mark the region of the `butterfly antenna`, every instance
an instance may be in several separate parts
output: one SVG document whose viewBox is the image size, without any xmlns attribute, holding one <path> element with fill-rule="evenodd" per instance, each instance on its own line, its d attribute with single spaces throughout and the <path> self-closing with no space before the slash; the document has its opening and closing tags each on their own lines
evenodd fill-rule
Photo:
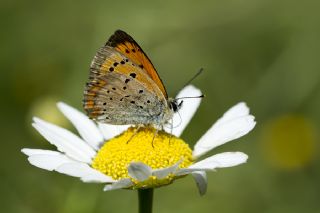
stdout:
<svg viewBox="0 0 320 213">
<path fill-rule="evenodd" d="M 187 97 L 183 97 L 175 98 L 174 100 L 186 99 L 199 98 L 203 98 L 206 96 L 203 94 L 199 96 Z"/>
<path fill-rule="evenodd" d="M 200 68 L 198 72 L 186 83 L 184 85 L 182 88 L 183 88 L 188 85 L 196 78 L 202 73 L 204 69 L 202 68 Z"/>
</svg>

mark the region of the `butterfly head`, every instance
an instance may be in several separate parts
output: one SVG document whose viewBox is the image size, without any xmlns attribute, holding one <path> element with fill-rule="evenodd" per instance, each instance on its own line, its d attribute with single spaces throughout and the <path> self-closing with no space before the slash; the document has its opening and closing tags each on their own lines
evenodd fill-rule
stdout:
<svg viewBox="0 0 320 213">
<path fill-rule="evenodd" d="M 181 107 L 182 107 L 183 101 L 183 100 L 179 102 L 178 101 L 177 99 L 170 99 L 168 100 L 169 106 L 169 107 L 173 112 L 174 113 L 178 112 Z"/>
<path fill-rule="evenodd" d="M 174 114 L 178 112 L 182 106 L 183 102 L 184 101 L 179 101 L 176 99 L 172 98 L 168 98 L 167 101 L 167 106 L 163 111 L 162 115 L 158 117 L 159 119 L 156 123 L 157 125 L 162 126 L 168 123 L 170 123 L 170 120 L 172 120 Z"/>
<path fill-rule="evenodd" d="M 202 98 L 205 96 L 203 95 L 199 95 L 201 96 L 189 97 L 183 97 L 172 99 L 174 98 L 169 98 L 168 101 L 169 106 L 170 110 L 174 113 L 178 112 L 181 109 L 183 102 L 184 101 L 180 99 L 198 98 Z"/>
</svg>

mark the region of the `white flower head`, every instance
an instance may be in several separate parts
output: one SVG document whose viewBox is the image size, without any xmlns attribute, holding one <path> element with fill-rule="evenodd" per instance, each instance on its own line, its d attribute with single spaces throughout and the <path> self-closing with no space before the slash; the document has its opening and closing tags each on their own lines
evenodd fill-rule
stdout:
<svg viewBox="0 0 320 213">
<path fill-rule="evenodd" d="M 241 152 L 226 152 L 214 155 L 205 159 L 198 161 L 200 157 L 214 148 L 244 135 L 253 129 L 256 123 L 253 116 L 249 114 L 249 109 L 245 103 L 239 103 L 227 111 L 199 140 L 195 145 L 193 151 L 189 147 L 183 140 L 179 138 L 185 128 L 190 121 L 200 104 L 201 99 L 186 99 L 182 108 L 173 118 L 173 123 L 180 123 L 175 129 L 165 128 L 168 133 L 172 131 L 172 135 L 160 130 L 155 137 L 153 128 L 142 128 L 136 133 L 135 128 L 124 126 L 96 123 L 79 111 L 64 103 L 58 103 L 58 107 L 76 128 L 81 137 L 67 130 L 38 118 L 33 119 L 33 125 L 40 134 L 52 144 L 56 146 L 58 151 L 25 148 L 21 151 L 27 155 L 30 163 L 37 167 L 51 171 L 55 171 L 79 178 L 85 182 L 105 183 L 104 191 L 126 188 L 135 189 L 157 187 L 169 184 L 178 178 L 190 174 L 194 177 L 201 195 L 205 194 L 207 186 L 206 172 L 221 168 L 234 166 L 247 162 L 248 156 Z M 180 92 L 177 97 L 202 95 L 200 90 L 189 84 Z"/>
</svg>

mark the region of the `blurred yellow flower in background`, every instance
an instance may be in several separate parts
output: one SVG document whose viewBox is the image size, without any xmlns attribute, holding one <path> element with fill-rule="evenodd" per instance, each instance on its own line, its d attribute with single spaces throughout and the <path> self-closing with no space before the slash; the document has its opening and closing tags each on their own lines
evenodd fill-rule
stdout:
<svg viewBox="0 0 320 213">
<path fill-rule="evenodd" d="M 264 127 L 262 134 L 262 148 L 265 156 L 268 161 L 273 165 L 280 168 L 289 170 L 298 169 L 308 166 L 315 156 L 316 144 L 316 136 L 315 129 L 311 121 L 301 115 L 289 114 L 287 115 L 283 115 L 272 120 L 266 125 Z"/>
</svg>

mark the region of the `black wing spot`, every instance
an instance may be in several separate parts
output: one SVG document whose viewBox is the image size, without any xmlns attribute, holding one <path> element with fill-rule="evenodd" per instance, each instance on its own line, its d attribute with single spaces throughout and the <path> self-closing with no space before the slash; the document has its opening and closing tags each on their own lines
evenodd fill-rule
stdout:
<svg viewBox="0 0 320 213">
<path fill-rule="evenodd" d="M 125 81 L 126 85 L 130 80 L 131 79 L 126 79 Z"/>
<path fill-rule="evenodd" d="M 108 117 L 106 117 L 106 119 L 111 119 Z"/>
<path fill-rule="evenodd" d="M 125 64 L 125 60 L 124 62 L 123 60 L 119 63 L 124 64 Z"/>
<path fill-rule="evenodd" d="M 147 103 L 150 103 L 150 100 L 147 100 Z"/>
<path fill-rule="evenodd" d="M 116 90 L 117 89 L 113 87 L 112 90 Z"/>
<path fill-rule="evenodd" d="M 143 90 L 139 90 L 140 95 L 142 92 L 143 94 Z"/>
<path fill-rule="evenodd" d="M 115 67 L 120 63 L 116 62 L 113 64 L 114 66 Z"/>
<path fill-rule="evenodd" d="M 125 62 L 128 62 L 130 60 L 126 59 L 125 58 Z"/>
<path fill-rule="evenodd" d="M 126 95 L 125 97 L 130 97 L 130 95 Z"/>
<path fill-rule="evenodd" d="M 127 48 L 125 51 L 126 53 L 130 53 L 130 52 Z"/>
<path fill-rule="evenodd" d="M 106 102 L 104 102 L 103 105 L 106 105 Z"/>
<path fill-rule="evenodd" d="M 130 73 L 130 75 L 132 78 L 136 78 L 136 73 Z"/>
<path fill-rule="evenodd" d="M 114 71 L 114 69 L 115 68 L 111 67 L 109 69 L 110 72 Z"/>
<path fill-rule="evenodd" d="M 128 88 L 124 86 L 123 89 L 124 90 L 126 90 Z"/>
<path fill-rule="evenodd" d="M 110 96 L 110 100 L 113 100 L 112 96 L 111 98 Z"/>
<path fill-rule="evenodd" d="M 143 106 L 139 106 L 141 110 L 142 108 L 143 110 Z"/>
<path fill-rule="evenodd" d="M 143 69 L 145 67 L 141 64 L 138 66 Z"/>
<path fill-rule="evenodd" d="M 135 104 L 135 101 L 131 101 L 130 103 Z"/>
<path fill-rule="evenodd" d="M 109 89 L 108 91 L 107 89 L 107 93 L 110 93 Z"/>
<path fill-rule="evenodd" d="M 121 98 L 120 101 L 123 101 L 123 98 Z"/>
<path fill-rule="evenodd" d="M 134 49 L 130 50 L 134 53 L 137 51 Z"/>
</svg>

